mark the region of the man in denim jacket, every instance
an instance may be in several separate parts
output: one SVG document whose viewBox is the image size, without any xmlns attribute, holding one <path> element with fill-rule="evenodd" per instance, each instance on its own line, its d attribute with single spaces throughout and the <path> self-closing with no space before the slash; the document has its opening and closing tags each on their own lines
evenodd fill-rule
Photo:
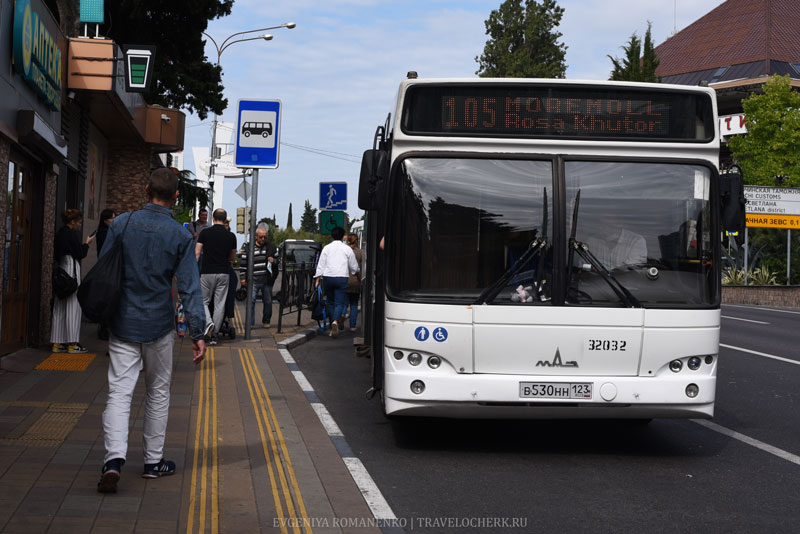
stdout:
<svg viewBox="0 0 800 534">
<path fill-rule="evenodd" d="M 134 389 L 143 364 L 147 390 L 143 437 L 144 459 L 143 478 L 154 478 L 175 473 L 175 463 L 162 457 L 168 416 L 175 330 L 175 320 L 171 289 L 175 277 L 187 319 L 193 346 L 193 359 L 196 364 L 203 360 L 205 352 L 204 334 L 205 318 L 192 234 L 172 217 L 170 208 L 177 199 L 178 176 L 168 169 L 161 168 L 151 174 L 146 190 L 150 201 L 139 211 L 119 215 L 111 225 L 100 256 L 108 252 L 118 239 L 122 239 L 125 266 L 119 307 L 111 319 L 109 347 L 110 360 L 108 372 L 109 391 L 107 405 L 103 415 L 106 455 L 98 492 L 115 493 L 127 452 L 130 409 Z"/>
</svg>

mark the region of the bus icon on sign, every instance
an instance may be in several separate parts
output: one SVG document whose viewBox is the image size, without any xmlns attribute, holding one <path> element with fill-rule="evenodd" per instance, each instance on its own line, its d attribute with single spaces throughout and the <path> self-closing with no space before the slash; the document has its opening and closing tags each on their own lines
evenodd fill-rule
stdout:
<svg viewBox="0 0 800 534">
<path fill-rule="evenodd" d="M 264 138 L 266 138 L 273 133 L 273 127 L 271 122 L 244 122 L 241 133 L 246 137 L 250 137 L 252 135 L 260 135 Z"/>
</svg>

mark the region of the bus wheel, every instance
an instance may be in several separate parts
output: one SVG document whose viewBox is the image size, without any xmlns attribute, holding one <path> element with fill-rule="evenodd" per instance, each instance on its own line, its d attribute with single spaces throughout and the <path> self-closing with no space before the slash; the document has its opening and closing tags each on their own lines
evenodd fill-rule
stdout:
<svg viewBox="0 0 800 534">
<path fill-rule="evenodd" d="M 250 135 L 251 135 L 249 131 L 245 131 L 244 134 L 245 137 L 250 137 Z"/>
<path fill-rule="evenodd" d="M 269 133 L 267 132 L 263 132 L 262 135 L 262 137 L 266 139 L 269 135 Z"/>
</svg>

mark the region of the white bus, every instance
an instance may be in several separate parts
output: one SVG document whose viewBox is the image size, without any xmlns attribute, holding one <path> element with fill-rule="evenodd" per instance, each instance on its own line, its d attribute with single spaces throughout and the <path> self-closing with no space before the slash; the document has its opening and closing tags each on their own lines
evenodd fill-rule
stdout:
<svg viewBox="0 0 800 534">
<path fill-rule="evenodd" d="M 364 152 L 358 203 L 367 213 L 369 272 L 376 274 L 365 298 L 365 342 L 372 347 L 373 394 L 379 392 L 387 416 L 563 418 L 713 417 L 720 324 L 720 215 L 723 185 L 718 170 L 719 139 L 714 92 L 707 88 L 656 84 L 523 79 L 418 79 L 412 74 L 400 85 L 395 113 L 376 132 L 372 150 Z"/>
</svg>

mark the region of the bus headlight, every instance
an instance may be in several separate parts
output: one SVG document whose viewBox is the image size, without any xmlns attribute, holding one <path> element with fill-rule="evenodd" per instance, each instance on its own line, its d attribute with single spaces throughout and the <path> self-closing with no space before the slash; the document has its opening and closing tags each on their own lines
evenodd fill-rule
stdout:
<svg viewBox="0 0 800 534">
<path fill-rule="evenodd" d="M 705 363 L 709 365 L 713 363 L 714 359 L 714 356 L 712 355 L 706 355 L 705 358 Z"/>
<path fill-rule="evenodd" d="M 412 366 L 416 366 L 420 364 L 422 360 L 422 356 L 419 353 L 415 352 L 411 352 L 408 357 L 408 361 Z"/>
<path fill-rule="evenodd" d="M 695 356 L 690 358 L 689 359 L 687 363 L 687 367 L 692 370 L 698 370 L 701 364 L 701 360 L 700 358 Z"/>
<path fill-rule="evenodd" d="M 425 388 L 425 383 L 420 380 L 414 380 L 410 385 L 410 387 L 411 391 L 415 394 L 420 394 L 424 392 Z"/>
<path fill-rule="evenodd" d="M 441 364 L 441 358 L 437 356 L 433 356 L 429 357 L 427 362 L 429 367 L 433 369 L 434 369 L 438 368 Z"/>
<path fill-rule="evenodd" d="M 677 359 L 670 362 L 669 367 L 671 371 L 676 373 L 680 371 L 681 371 L 682 367 L 683 367 L 683 363 L 681 360 Z"/>
<path fill-rule="evenodd" d="M 699 387 L 695 384 L 689 384 L 686 388 L 685 392 L 688 398 L 696 398 L 699 393 Z"/>
<path fill-rule="evenodd" d="M 397 350 L 397 351 L 394 352 L 393 355 L 396 360 L 402 360 L 402 359 L 404 355 L 402 351 Z"/>
</svg>

